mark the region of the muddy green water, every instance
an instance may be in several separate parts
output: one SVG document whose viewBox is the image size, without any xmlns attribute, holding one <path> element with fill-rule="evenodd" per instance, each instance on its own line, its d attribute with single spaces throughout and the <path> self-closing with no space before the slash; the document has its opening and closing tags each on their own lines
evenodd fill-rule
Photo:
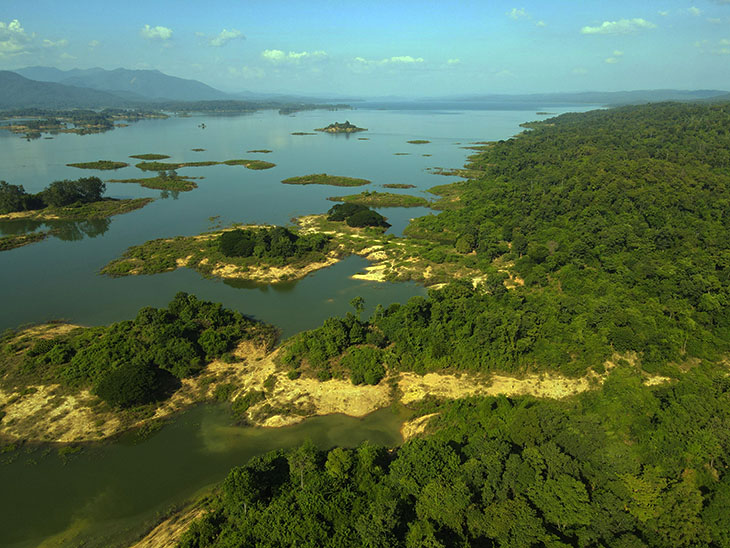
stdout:
<svg viewBox="0 0 730 548">
<path fill-rule="evenodd" d="M 346 313 L 354 296 L 365 297 L 367 313 L 378 303 L 402 302 L 426 291 L 414 283 L 382 284 L 351 279 L 368 264 L 356 256 L 295 282 L 270 286 L 226 283 L 183 269 L 162 275 L 111 279 L 98 275 L 98 270 L 129 247 L 156 238 L 191 235 L 233 222 L 288 224 L 293 216 L 325 212 L 332 204 L 326 197 L 365 189 L 381 191 L 384 183 L 408 183 L 417 188 L 391 191 L 430 197 L 426 189 L 458 179 L 430 174 L 427 167 L 461 167 L 473 151 L 462 148 L 475 141 L 506 139 L 520 131 L 519 123 L 539 118 L 540 104 L 529 111 L 461 110 L 462 106 L 426 108 L 415 110 L 312 111 L 284 117 L 273 111 L 233 117 L 200 116 L 144 121 L 103 134 L 82 136 L 67 134 L 30 142 L 0 131 L 0 179 L 35 193 L 55 180 L 94 175 L 104 178 L 132 178 L 140 174 L 129 154 L 168 153 L 171 162 L 257 158 L 277 163 L 272 170 L 252 171 L 236 165 L 180 169 L 181 174 L 204 177 L 196 190 L 186 193 L 163 193 L 131 184 L 107 183 L 107 195 L 119 198 L 153 197 L 158 199 L 143 209 L 105 221 L 89 223 L 56 223 L 62 234 L 39 243 L 0 254 L 0 329 L 60 318 L 85 325 L 98 325 L 131 318 L 141 306 L 165 306 L 177 291 L 187 291 L 281 327 L 283 337 L 320 325 L 325 318 Z M 340 416 L 314 418 L 294 427 L 272 430 L 233 427 L 224 408 L 206 405 L 186 413 L 143 442 L 121 441 L 88 449 L 65 460 L 54 449 L 42 448 L 1 455 L 0 547 L 38 546 L 47 538 L 47 546 L 111 546 L 144 528 L 155 516 L 223 478 L 230 468 L 272 448 L 293 446 L 310 437 L 322 447 L 357 444 L 364 440 L 389 445 L 398 444 L 401 419 L 386 409 L 361 420 Z M 282 185 L 280 180 L 293 176 L 319 172 L 371 179 L 372 184 L 358 189 Z M 370 131 L 353 135 L 290 135 L 346 119 Z M 399 235 L 412 217 L 434 213 L 424 208 L 391 208 L 380 210 L 392 224 L 391 232 Z M 112 173 L 66 167 L 66 163 L 102 160 L 130 161 L 130 166 Z M 46 229 L 43 223 L 0 222 L 0 235 Z M 421 146 L 406 143 L 416 138 L 432 141 Z M 272 154 L 246 153 L 253 149 L 272 149 Z"/>
</svg>

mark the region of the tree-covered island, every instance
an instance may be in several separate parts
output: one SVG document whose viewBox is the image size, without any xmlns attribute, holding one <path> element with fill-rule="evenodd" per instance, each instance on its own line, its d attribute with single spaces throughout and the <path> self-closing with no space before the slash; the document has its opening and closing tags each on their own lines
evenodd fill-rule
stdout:
<svg viewBox="0 0 730 548">
<path fill-rule="evenodd" d="M 105 185 L 98 177 L 89 177 L 76 180 L 65 180 L 53 182 L 41 192 L 34 194 L 26 192 L 22 185 L 13 185 L 0 180 L 0 221 L 90 221 L 102 219 L 136 210 L 151 202 L 152 198 L 126 199 L 122 200 L 104 197 Z M 0 237 L 0 252 L 40 241 L 53 234 L 54 230 L 42 232 Z"/>
<path fill-rule="evenodd" d="M 358 127 L 346 120 L 344 123 L 335 122 L 325 127 L 316 129 L 314 130 L 320 132 L 333 133 L 355 133 L 360 132 L 367 131 L 367 129 Z"/>
</svg>

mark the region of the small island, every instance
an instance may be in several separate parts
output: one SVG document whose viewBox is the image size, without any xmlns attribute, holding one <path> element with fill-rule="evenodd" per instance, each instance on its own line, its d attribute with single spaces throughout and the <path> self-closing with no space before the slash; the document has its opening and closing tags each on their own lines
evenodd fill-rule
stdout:
<svg viewBox="0 0 730 548">
<path fill-rule="evenodd" d="M 386 184 L 380 185 L 384 188 L 401 189 L 407 189 L 416 188 L 416 185 L 411 184 L 395 183 L 388 183 L 390 184 Z"/>
<path fill-rule="evenodd" d="M 167 159 L 171 157 L 169 155 L 152 153 L 145 153 L 147 154 L 130 155 L 130 158 L 140 159 L 141 160 L 158 160 Z"/>
<path fill-rule="evenodd" d="M 395 207 L 429 207 L 429 201 L 422 197 L 387 192 L 366 191 L 355 195 L 327 197 L 329 201 L 341 202 L 378 208 Z"/>
<path fill-rule="evenodd" d="M 197 179 L 194 177 L 183 177 L 177 174 L 175 170 L 159 171 L 157 176 L 145 178 L 115 179 L 111 179 L 106 182 L 113 183 L 134 183 L 139 184 L 143 187 L 153 189 L 171 191 L 177 191 L 186 192 L 197 188 L 197 184 L 192 179 Z"/>
<path fill-rule="evenodd" d="M 419 139 L 415 139 L 417 140 L 411 140 L 407 141 L 407 143 L 412 144 L 428 144 L 432 142 L 428 140 Z"/>
<path fill-rule="evenodd" d="M 288 178 L 280 181 L 285 184 L 300 185 L 308 185 L 312 184 L 348 187 L 363 186 L 371 183 L 371 181 L 366 179 L 356 178 L 341 176 L 329 175 L 325 173 L 320 174 L 313 174 Z"/>
<path fill-rule="evenodd" d="M 102 196 L 106 188 L 104 183 L 98 177 L 87 177 L 73 181 L 67 180 L 53 182 L 42 191 L 36 194 L 27 193 L 21 185 L 13 185 L 0 180 L 0 221 L 91 221 L 129 212 L 143 207 L 153 200 L 149 198 L 145 198 L 118 200 Z M 49 231 L 7 236 L 0 238 L 0 251 L 4 251 L 41 241 L 55 232 Z"/>
<path fill-rule="evenodd" d="M 260 160 L 237 159 L 222 161 L 207 161 L 185 162 L 174 163 L 154 161 L 143 161 L 134 166 L 144 171 L 154 171 L 175 170 L 184 167 L 204 167 L 217 165 L 242 166 L 252 170 L 261 170 L 273 168 L 276 164 Z"/>
<path fill-rule="evenodd" d="M 345 134 L 367 131 L 367 129 L 358 127 L 348 121 L 342 123 L 335 122 L 323 128 L 318 128 L 314 130 L 320 132 L 333 133 L 347 133 Z"/>
<path fill-rule="evenodd" d="M 114 170 L 129 166 L 129 164 L 124 162 L 111 161 L 107 160 L 98 160 L 100 161 L 88 162 L 77 163 L 73 163 L 65 164 L 69 167 L 73 167 L 83 169 L 110 170 Z"/>
<path fill-rule="evenodd" d="M 193 269 L 205 276 L 245 280 L 262 283 L 275 283 L 302 278 L 312 271 L 332 265 L 339 260 L 341 254 L 330 236 L 319 233 L 305 233 L 283 227 L 250 225 L 235 225 L 229 228 L 196 236 L 154 240 L 130 248 L 119 258 L 106 265 L 100 272 L 113 277 L 162 273 L 185 267 Z"/>
</svg>

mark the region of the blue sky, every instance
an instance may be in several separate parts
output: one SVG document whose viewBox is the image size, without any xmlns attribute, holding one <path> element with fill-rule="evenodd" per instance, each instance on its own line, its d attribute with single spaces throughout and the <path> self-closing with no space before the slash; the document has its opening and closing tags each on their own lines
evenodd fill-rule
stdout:
<svg viewBox="0 0 730 548">
<path fill-rule="evenodd" d="M 161 0 L 115 2 L 77 0 L 1 0 L 0 5 L 0 70 L 40 65 L 62 68 L 153 68 L 172 75 L 199 80 L 226 91 L 264 91 L 269 92 L 423 96 L 476 93 L 530 93 L 560 91 L 651 89 L 730 89 L 730 0 L 652 1 L 648 2 L 573 0 L 547 2 L 457 1 L 279 1 Z"/>
</svg>

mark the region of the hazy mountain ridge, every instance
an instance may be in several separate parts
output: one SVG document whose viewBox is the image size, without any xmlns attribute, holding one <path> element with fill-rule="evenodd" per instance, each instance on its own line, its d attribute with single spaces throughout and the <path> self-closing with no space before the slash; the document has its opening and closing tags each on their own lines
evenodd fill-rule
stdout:
<svg viewBox="0 0 730 548">
<path fill-rule="evenodd" d="M 57 108 L 86 107 L 86 108 L 123 106 L 129 102 L 113 94 L 103 91 L 73 86 L 52 82 L 42 82 L 29 79 L 10 71 L 0 71 L 0 108 L 5 109 L 34 107 Z"/>
</svg>

